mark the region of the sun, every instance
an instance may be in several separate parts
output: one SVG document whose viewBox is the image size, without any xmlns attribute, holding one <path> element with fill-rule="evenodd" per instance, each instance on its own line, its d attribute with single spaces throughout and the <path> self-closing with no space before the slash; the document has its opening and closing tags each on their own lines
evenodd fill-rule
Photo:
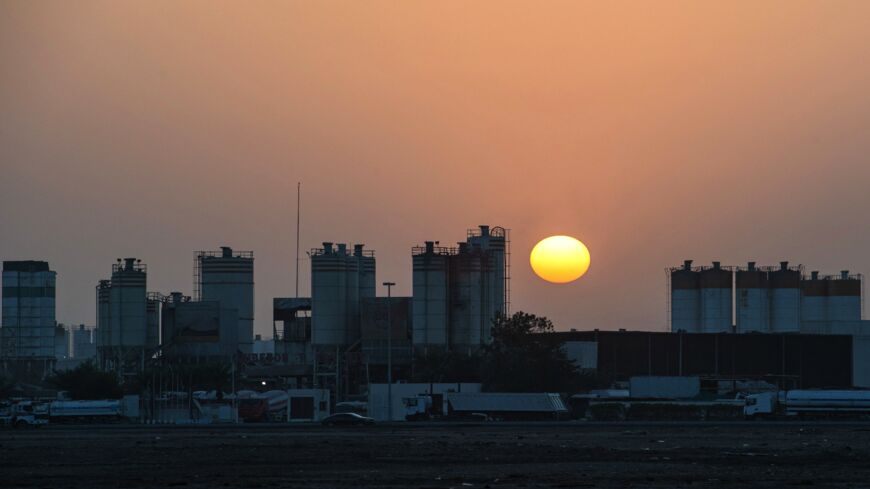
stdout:
<svg viewBox="0 0 870 489">
<path fill-rule="evenodd" d="M 533 270 L 540 278 L 553 283 L 567 283 L 578 279 L 586 273 L 590 265 L 590 254 L 588 248 L 580 241 L 570 236 L 558 235 L 546 238 L 537 243 L 530 253 L 530 263 Z"/>
</svg>

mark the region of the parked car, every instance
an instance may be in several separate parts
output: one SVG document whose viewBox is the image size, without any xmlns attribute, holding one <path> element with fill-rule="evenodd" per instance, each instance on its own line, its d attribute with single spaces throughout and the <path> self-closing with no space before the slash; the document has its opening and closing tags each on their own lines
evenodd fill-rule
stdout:
<svg viewBox="0 0 870 489">
<path fill-rule="evenodd" d="M 371 425 L 375 423 L 374 419 L 360 415 L 356 413 L 347 412 L 343 413 L 334 414 L 323 419 L 321 422 L 324 426 L 348 426 Z"/>
</svg>

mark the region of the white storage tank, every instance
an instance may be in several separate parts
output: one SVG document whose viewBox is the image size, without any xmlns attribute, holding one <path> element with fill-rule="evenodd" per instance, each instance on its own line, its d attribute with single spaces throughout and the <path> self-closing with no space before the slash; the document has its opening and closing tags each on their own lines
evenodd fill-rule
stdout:
<svg viewBox="0 0 870 489">
<path fill-rule="evenodd" d="M 778 269 L 769 272 L 771 300 L 770 331 L 778 333 L 785 332 L 800 332 L 800 319 L 801 306 L 800 289 L 801 267 L 789 267 L 788 262 L 782 261 Z"/>
<path fill-rule="evenodd" d="M 231 247 L 223 246 L 220 252 L 197 252 L 197 258 L 199 269 L 199 279 L 200 301 L 219 301 L 222 308 L 231 309 L 236 309 L 238 314 L 238 334 L 239 350 L 244 353 L 251 353 L 253 342 L 254 308 L 254 259 L 252 251 L 233 251 Z"/>
<path fill-rule="evenodd" d="M 672 268 L 668 271 L 670 275 L 671 311 L 671 331 L 700 332 L 701 314 L 701 302 L 700 273 L 692 268 L 692 260 L 685 260 L 682 267 Z"/>
<path fill-rule="evenodd" d="M 438 346 L 445 347 L 448 343 L 448 284 L 450 249 L 442 247 L 436 247 L 434 241 L 426 241 L 424 247 L 416 247 L 412 250 L 413 272 L 413 290 L 412 309 L 413 341 L 415 346 Z"/>
<path fill-rule="evenodd" d="M 829 277 L 820 277 L 819 271 L 812 271 L 809 277 L 801 279 L 801 321 L 806 322 L 818 322 L 827 320 L 827 308 L 828 302 L 827 298 L 829 286 Z"/>
<path fill-rule="evenodd" d="M 829 285 L 827 297 L 827 317 L 828 321 L 860 321 L 862 309 L 861 303 L 862 293 L 862 277 L 859 275 L 850 275 L 849 270 L 843 270 L 838 277 L 832 277 L 827 284 Z"/>
<path fill-rule="evenodd" d="M 146 266 L 135 258 L 125 258 L 114 265 L 111 278 L 111 285 L 109 289 L 109 331 L 106 346 L 116 348 L 145 348 L 147 339 L 146 296 Z"/>
<path fill-rule="evenodd" d="M 769 309 L 770 301 L 769 286 L 767 272 L 758 268 L 754 262 L 749 262 L 745 269 L 738 269 L 736 273 L 736 294 L 737 332 L 743 333 L 748 332 L 769 332 Z"/>
<path fill-rule="evenodd" d="M 733 323 L 732 314 L 732 299 L 733 277 L 732 271 L 721 266 L 720 262 L 713 262 L 713 267 L 703 269 L 700 273 L 701 303 L 701 332 L 712 333 L 727 332 L 731 331 Z"/>
<path fill-rule="evenodd" d="M 472 250 L 478 249 L 482 253 L 481 262 L 481 304 L 482 326 L 479 335 L 481 345 L 488 343 L 491 339 L 491 330 L 492 320 L 499 314 L 507 314 L 507 287 L 507 229 L 498 226 L 491 228 L 487 225 L 479 225 L 477 229 L 468 230 L 467 242 Z"/>
</svg>

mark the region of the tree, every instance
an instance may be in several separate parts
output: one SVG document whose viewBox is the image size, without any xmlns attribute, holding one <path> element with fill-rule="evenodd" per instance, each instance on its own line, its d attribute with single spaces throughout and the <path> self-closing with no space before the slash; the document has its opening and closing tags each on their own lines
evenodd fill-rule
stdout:
<svg viewBox="0 0 870 489">
<path fill-rule="evenodd" d="M 578 371 L 577 367 L 566 355 L 559 340 L 551 334 L 555 330 L 552 322 L 546 318 L 522 312 L 517 312 L 509 317 L 500 315 L 494 320 L 492 330 L 492 342 L 484 350 L 481 374 L 485 390 L 500 392 L 546 392 L 569 393 L 576 392 L 588 379 Z"/>
<path fill-rule="evenodd" d="M 92 361 L 88 361 L 73 369 L 59 372 L 55 371 L 54 375 L 47 380 L 61 390 L 65 390 L 72 399 L 79 400 L 104 399 L 116 399 L 121 397 L 123 393 L 115 373 L 99 370 Z"/>
</svg>

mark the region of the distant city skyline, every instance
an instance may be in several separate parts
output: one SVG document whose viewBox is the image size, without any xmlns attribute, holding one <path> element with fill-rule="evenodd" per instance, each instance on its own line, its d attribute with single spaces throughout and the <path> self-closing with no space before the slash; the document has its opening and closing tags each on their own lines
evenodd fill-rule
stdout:
<svg viewBox="0 0 870 489">
<path fill-rule="evenodd" d="M 303 182 L 300 295 L 309 295 L 309 264 L 304 252 L 325 242 L 363 243 L 377 254 L 377 283 L 396 281 L 393 295 L 411 295 L 411 247 L 433 239 L 445 245 L 465 240 L 465 231 L 482 223 L 512 229 L 512 308 L 550 317 L 558 328 L 667 330 L 666 268 L 692 258 L 696 265 L 792 262 L 830 273 L 870 273 L 870 238 L 864 215 L 869 207 L 870 101 L 865 92 L 870 80 L 870 3 L 772 2 L 720 5 L 685 2 L 403 4 L 367 2 L 245 4 L 180 2 L 116 3 L 84 1 L 68 3 L 7 2 L 0 5 L 0 107 L 0 260 L 46 260 L 57 273 L 57 322 L 94 325 L 96 282 L 109 276 L 116 258 L 137 257 L 148 265 L 148 291 L 192 293 L 193 252 L 226 246 L 255 252 L 255 334 L 272 335 L 271 298 L 294 296 L 296 182 Z M 529 252 L 541 238 L 557 234 L 573 235 L 590 247 L 592 267 L 579 281 L 561 287 L 536 278 L 528 264 Z"/>
</svg>

